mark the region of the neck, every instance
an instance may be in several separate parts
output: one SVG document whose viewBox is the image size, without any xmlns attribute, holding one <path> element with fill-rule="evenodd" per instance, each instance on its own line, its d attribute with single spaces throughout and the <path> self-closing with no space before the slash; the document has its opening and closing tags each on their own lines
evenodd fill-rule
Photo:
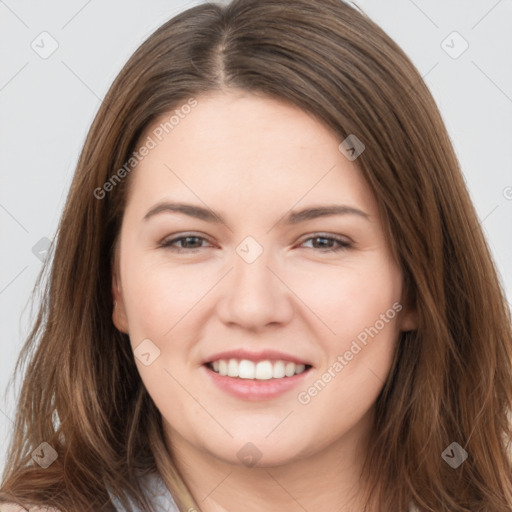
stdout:
<svg viewBox="0 0 512 512">
<path fill-rule="evenodd" d="M 361 481 L 360 476 L 366 453 L 371 418 L 371 413 L 354 428 L 313 454 L 298 456 L 293 460 L 264 467 L 248 467 L 216 456 L 189 443 L 166 423 L 166 442 L 174 462 L 202 512 L 230 512 L 241 510 L 248 512 L 279 512 L 283 510 L 300 512 L 318 510 L 329 512 L 353 512 L 363 510 L 362 498 L 365 483 Z"/>
</svg>

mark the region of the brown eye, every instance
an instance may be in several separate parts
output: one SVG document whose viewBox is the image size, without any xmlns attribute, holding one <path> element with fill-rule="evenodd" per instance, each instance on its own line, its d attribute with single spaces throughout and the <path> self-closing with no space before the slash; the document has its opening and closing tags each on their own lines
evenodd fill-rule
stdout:
<svg viewBox="0 0 512 512">
<path fill-rule="evenodd" d="M 160 247 L 178 251 L 194 251 L 202 248 L 201 243 L 204 241 L 208 241 L 203 237 L 192 235 L 186 235 L 167 240 L 161 243 Z M 174 244 L 182 244 L 177 246 Z"/>
<path fill-rule="evenodd" d="M 351 247 L 351 244 L 345 240 L 337 237 L 332 236 L 320 235 L 315 235 L 315 236 L 307 238 L 302 244 L 306 243 L 310 240 L 314 241 L 312 249 L 319 249 L 323 252 L 337 252 Z M 314 242 L 319 240 L 319 243 Z"/>
</svg>

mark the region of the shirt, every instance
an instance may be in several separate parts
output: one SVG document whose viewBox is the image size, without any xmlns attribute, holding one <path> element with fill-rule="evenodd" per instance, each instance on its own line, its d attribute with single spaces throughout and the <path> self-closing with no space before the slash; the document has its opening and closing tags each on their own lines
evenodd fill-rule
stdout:
<svg viewBox="0 0 512 512">
<path fill-rule="evenodd" d="M 158 474 L 153 474 L 145 478 L 147 478 L 145 485 L 152 497 L 152 503 L 154 503 L 155 508 L 155 512 L 179 512 L 179 510 L 164 482 Z M 419 511 L 412 501 L 411 501 L 407 512 L 419 512 Z M 126 512 L 126 509 L 114 501 L 115 497 L 113 501 L 117 508 L 117 512 Z"/>
<path fill-rule="evenodd" d="M 179 512 L 177 505 L 163 480 L 159 474 L 152 474 L 143 478 L 142 483 L 153 506 L 154 512 Z M 126 510 L 115 496 L 109 491 L 109 494 L 117 512 L 126 512 Z M 133 511 L 140 512 L 135 507 L 132 500 L 130 498 L 130 503 L 133 507 Z"/>
</svg>

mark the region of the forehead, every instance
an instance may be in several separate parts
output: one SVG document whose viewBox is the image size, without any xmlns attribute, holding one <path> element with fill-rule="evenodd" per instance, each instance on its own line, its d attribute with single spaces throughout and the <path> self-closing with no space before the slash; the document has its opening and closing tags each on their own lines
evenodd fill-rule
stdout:
<svg viewBox="0 0 512 512">
<path fill-rule="evenodd" d="M 271 98 L 259 96 L 241 91 L 232 91 L 197 97 L 195 107 L 171 118 L 179 106 L 154 121 L 145 131 L 137 146 L 151 138 L 153 147 L 133 171 L 131 195 L 146 202 L 159 199 L 169 193 L 184 194 L 191 199 L 209 198 L 227 204 L 227 199 L 238 200 L 238 204 L 248 205 L 252 201 L 273 202 L 277 199 L 290 208 L 303 197 L 316 202 L 348 201 L 371 210 L 372 197 L 356 164 L 348 160 L 337 148 L 341 142 L 334 132 L 310 114 L 293 105 Z"/>
</svg>

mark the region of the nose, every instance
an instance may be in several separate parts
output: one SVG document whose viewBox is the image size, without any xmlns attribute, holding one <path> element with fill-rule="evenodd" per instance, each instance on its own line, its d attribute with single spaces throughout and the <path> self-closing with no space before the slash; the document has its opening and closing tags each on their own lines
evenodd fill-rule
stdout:
<svg viewBox="0 0 512 512">
<path fill-rule="evenodd" d="M 237 253 L 233 257 L 233 268 L 222 282 L 221 297 L 217 304 L 218 315 L 225 324 L 235 324 L 249 330 L 258 330 L 270 324 L 286 324 L 293 318 L 293 293 L 285 284 L 286 280 L 276 270 L 277 265 L 270 256 L 270 251 L 264 250 L 252 263 L 247 261 Z"/>
</svg>

